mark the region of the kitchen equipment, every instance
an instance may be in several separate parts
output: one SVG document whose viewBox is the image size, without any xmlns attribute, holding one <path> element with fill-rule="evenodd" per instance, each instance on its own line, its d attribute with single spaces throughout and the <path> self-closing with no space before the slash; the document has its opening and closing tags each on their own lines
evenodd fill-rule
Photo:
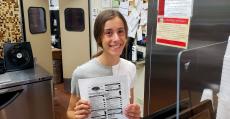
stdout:
<svg viewBox="0 0 230 119">
<path fill-rule="evenodd" d="M 53 111 L 52 104 L 53 106 L 52 98 L 51 81 L 52 77 L 43 69 L 39 66 L 35 66 L 34 68 L 23 70 L 11 72 L 7 72 L 3 74 L 0 75 L 0 119 L 53 119 Z"/>
</svg>

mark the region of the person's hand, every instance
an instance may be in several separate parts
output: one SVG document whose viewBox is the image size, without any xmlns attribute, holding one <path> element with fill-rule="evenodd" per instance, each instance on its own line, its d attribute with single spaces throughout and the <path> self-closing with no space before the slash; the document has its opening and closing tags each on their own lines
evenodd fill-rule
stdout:
<svg viewBox="0 0 230 119">
<path fill-rule="evenodd" d="M 91 107 L 89 102 L 85 100 L 81 99 L 76 103 L 75 109 L 74 107 L 75 113 L 74 114 L 76 119 L 85 119 L 89 116 L 90 112 L 90 107 Z"/>
<path fill-rule="evenodd" d="M 140 113 L 141 115 L 140 106 L 136 104 L 130 104 L 126 107 L 125 112 L 125 114 L 128 119 L 140 119 Z"/>
</svg>

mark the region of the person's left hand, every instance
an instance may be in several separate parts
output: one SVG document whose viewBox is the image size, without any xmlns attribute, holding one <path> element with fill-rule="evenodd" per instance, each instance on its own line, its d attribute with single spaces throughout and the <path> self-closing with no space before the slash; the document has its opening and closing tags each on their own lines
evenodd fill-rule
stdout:
<svg viewBox="0 0 230 119">
<path fill-rule="evenodd" d="M 125 114 L 128 119 L 140 119 L 140 113 L 141 115 L 140 106 L 136 104 L 129 104 L 125 109 Z"/>
</svg>

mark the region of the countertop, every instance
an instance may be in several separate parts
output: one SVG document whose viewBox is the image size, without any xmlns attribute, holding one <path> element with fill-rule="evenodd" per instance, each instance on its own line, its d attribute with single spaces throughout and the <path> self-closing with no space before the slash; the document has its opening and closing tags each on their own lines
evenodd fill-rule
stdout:
<svg viewBox="0 0 230 119">
<path fill-rule="evenodd" d="M 30 83 L 38 82 L 47 80 L 51 80 L 52 78 L 52 77 L 48 72 L 38 65 L 37 65 L 33 68 L 27 69 L 18 71 L 8 72 L 5 73 L 0 75 L 0 89 L 2 89 L 6 88 L 20 85 L 24 85 Z"/>
</svg>

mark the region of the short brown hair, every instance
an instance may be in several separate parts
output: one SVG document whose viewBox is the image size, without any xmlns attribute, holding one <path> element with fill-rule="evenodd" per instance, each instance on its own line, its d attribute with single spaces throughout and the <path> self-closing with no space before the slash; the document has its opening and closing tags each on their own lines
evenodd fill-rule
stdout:
<svg viewBox="0 0 230 119">
<path fill-rule="evenodd" d="M 109 20 L 110 20 L 116 17 L 119 17 L 123 22 L 126 34 L 126 39 L 128 36 L 127 37 L 128 32 L 128 28 L 127 23 L 125 19 L 122 14 L 118 11 L 117 10 L 113 10 L 109 9 L 111 10 L 105 10 L 100 13 L 97 17 L 94 24 L 94 36 L 98 46 L 102 47 L 103 49 L 102 44 L 102 37 L 104 30 L 105 23 Z"/>
</svg>

